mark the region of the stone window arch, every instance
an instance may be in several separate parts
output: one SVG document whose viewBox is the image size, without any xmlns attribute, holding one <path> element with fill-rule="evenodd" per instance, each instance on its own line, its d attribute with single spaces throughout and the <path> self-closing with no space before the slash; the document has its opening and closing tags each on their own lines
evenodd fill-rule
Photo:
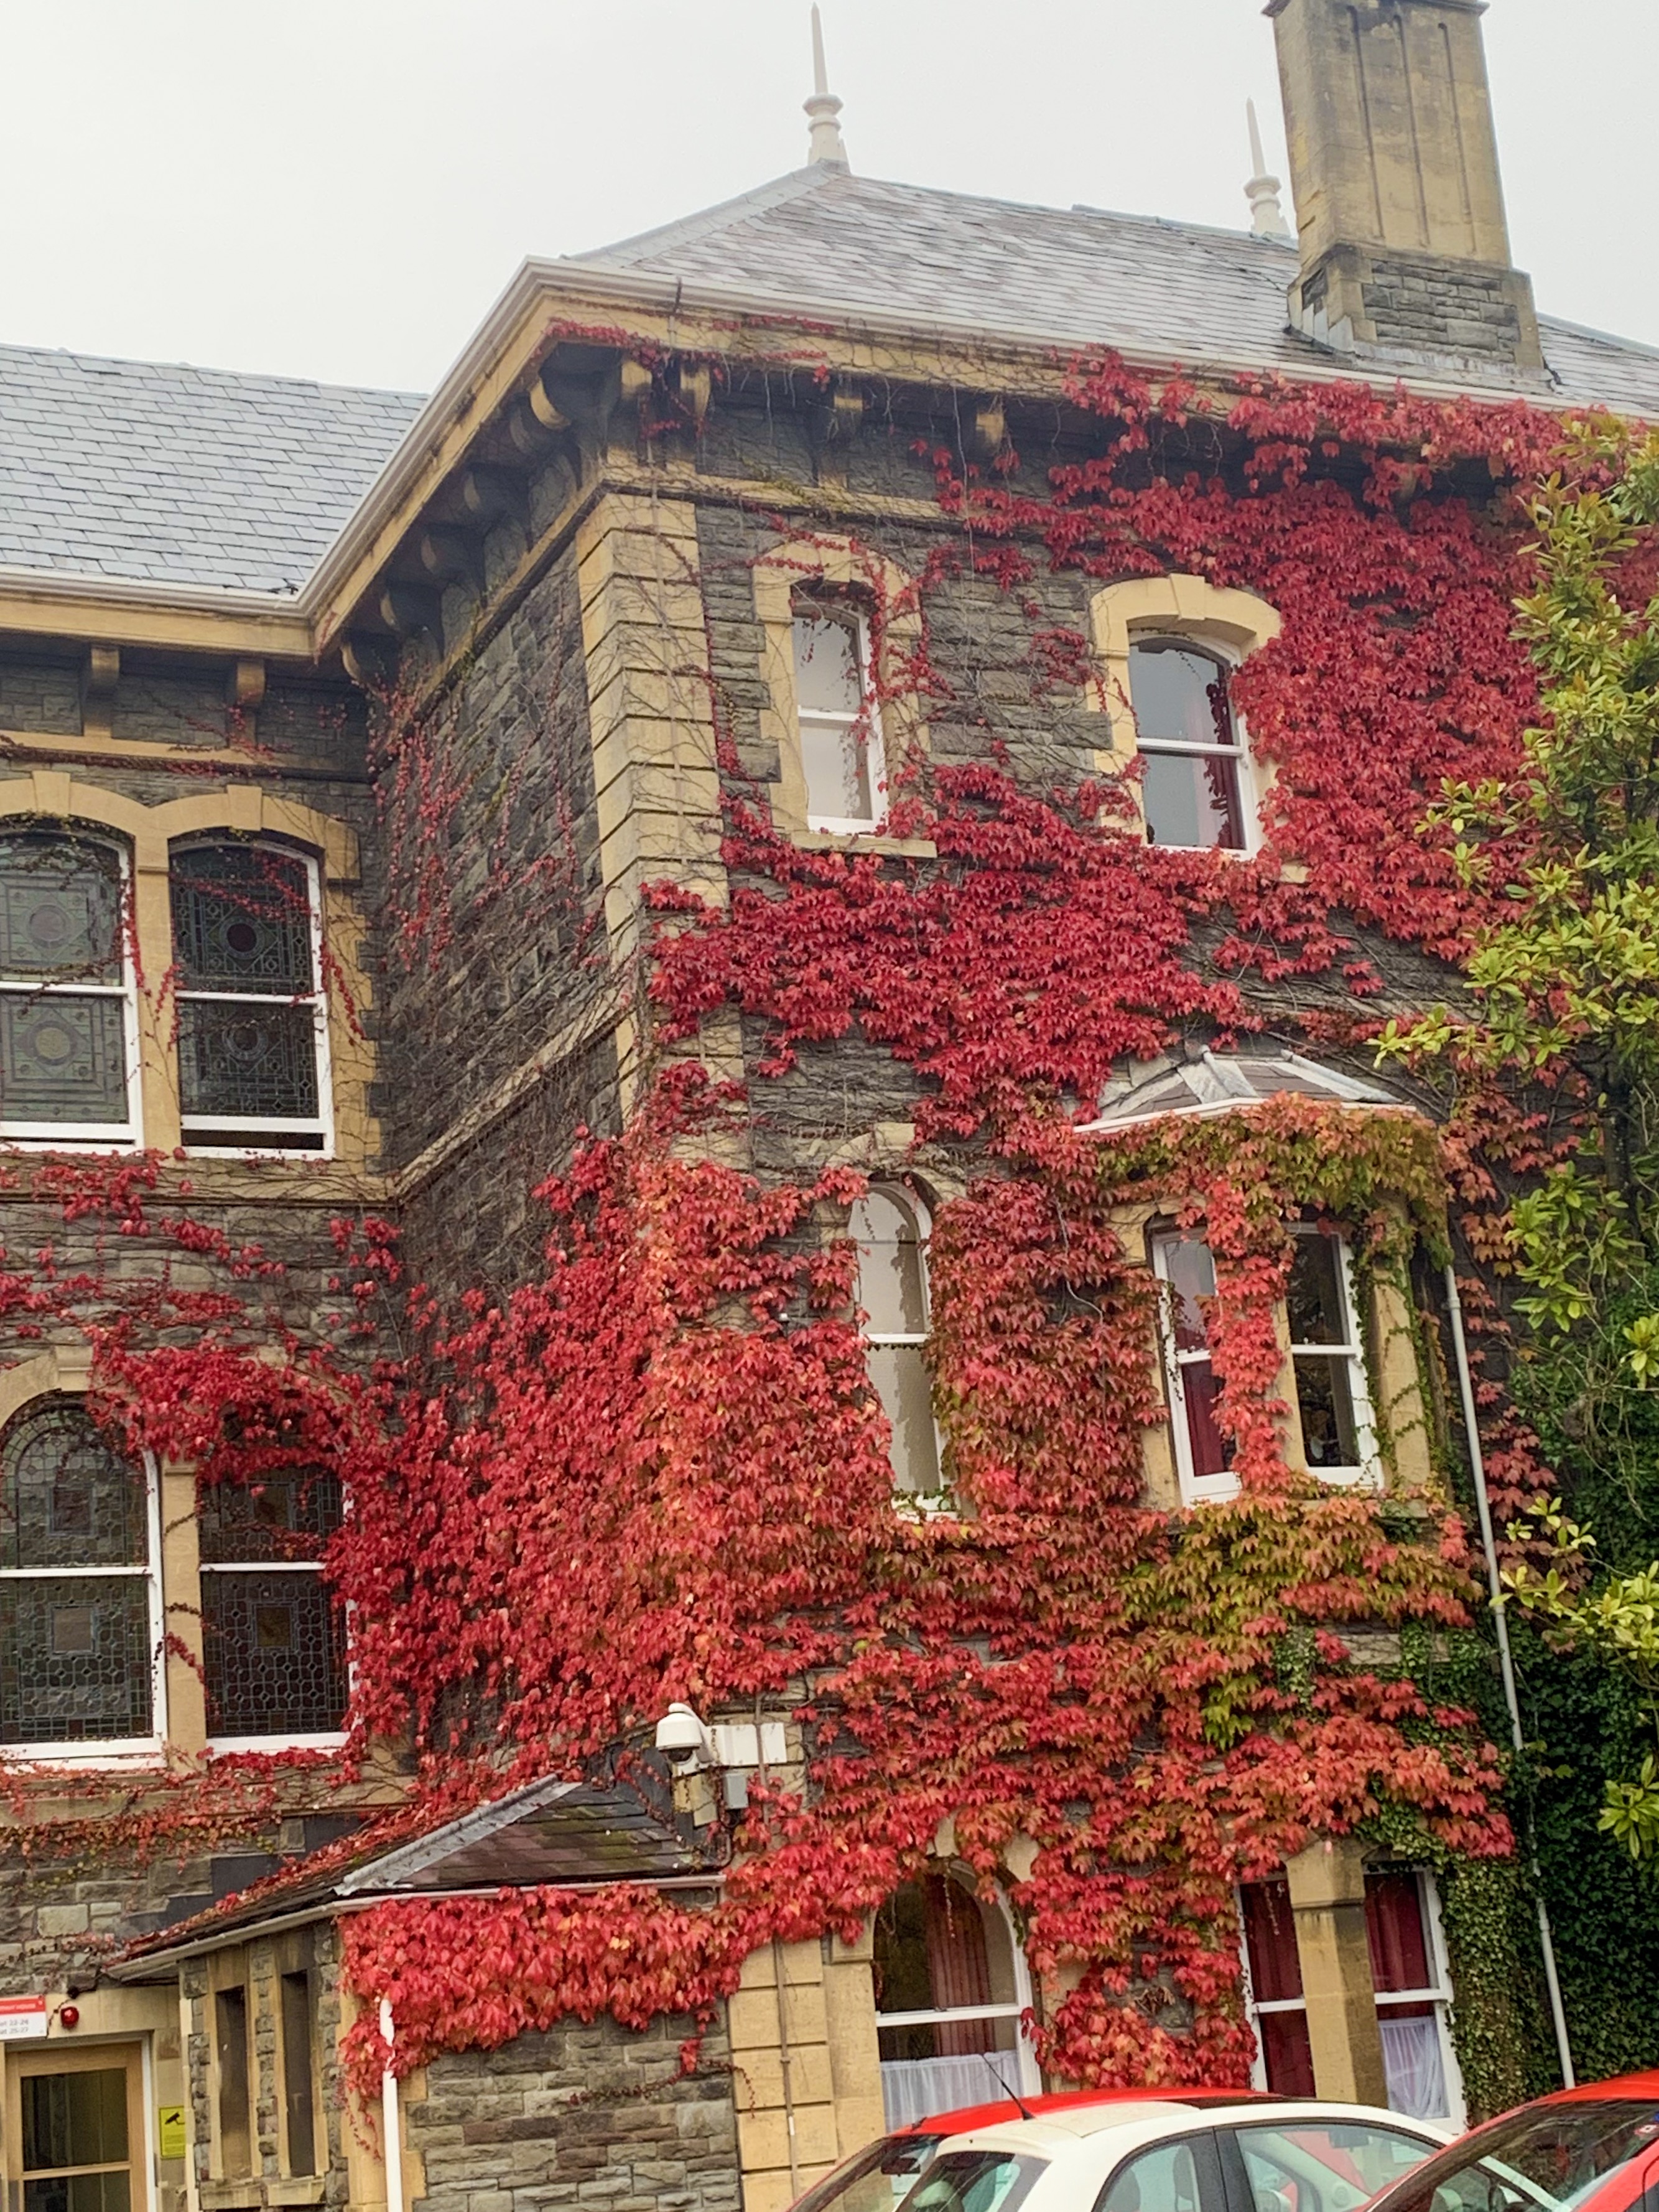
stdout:
<svg viewBox="0 0 1659 2212">
<path fill-rule="evenodd" d="M 1281 617 L 1267 602 L 1244 591 L 1219 588 L 1202 578 L 1179 574 L 1129 580 L 1096 592 L 1090 604 L 1093 640 L 1101 672 L 1092 704 L 1109 717 L 1111 738 L 1098 757 L 1102 772 L 1118 776 L 1139 762 L 1142 775 L 1131 787 L 1149 842 L 1250 854 L 1261 845 L 1261 804 L 1273 781 L 1269 766 L 1251 755 L 1246 727 L 1231 696 L 1230 675 L 1244 659 L 1281 634 Z"/>
</svg>

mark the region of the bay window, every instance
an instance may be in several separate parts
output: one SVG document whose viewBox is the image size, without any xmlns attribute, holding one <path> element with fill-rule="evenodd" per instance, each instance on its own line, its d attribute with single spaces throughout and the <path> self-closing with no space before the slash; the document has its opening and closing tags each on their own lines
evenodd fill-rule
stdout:
<svg viewBox="0 0 1659 2212">
<path fill-rule="evenodd" d="M 342 1728 L 347 1699 L 346 1647 L 341 1610 L 322 1577 L 321 1558 L 328 1539 L 341 1525 L 341 1493 L 337 1478 L 323 1473 L 295 1470 L 243 1485 L 218 1484 L 204 1492 L 198 1514 L 204 1683 L 209 1739 L 221 1748 L 248 1742 L 267 1749 L 272 1738 L 292 1743 L 334 1738 Z"/>
<path fill-rule="evenodd" d="M 1172 1419 L 1172 1439 L 1183 1498 L 1187 1502 L 1232 1495 L 1237 1486 L 1231 1472 L 1232 1445 L 1216 1419 L 1218 1389 L 1210 1355 L 1208 1312 L 1217 1290 L 1214 1259 L 1202 1237 L 1167 1231 L 1153 1239 L 1153 1264 L 1160 1285 L 1160 1329 Z"/>
<path fill-rule="evenodd" d="M 1141 792 L 1147 839 L 1153 846 L 1245 852 L 1250 842 L 1245 783 L 1246 751 L 1231 702 L 1229 665 L 1189 638 L 1172 636 L 1135 639 L 1129 653 L 1129 688 L 1142 775 Z"/>
<path fill-rule="evenodd" d="M 869 1375 L 888 1423 L 895 1492 L 910 1496 L 935 1496 L 942 1489 L 941 1458 L 925 1348 L 929 1330 L 926 1254 L 927 1222 L 917 1200 L 899 1187 L 876 1185 L 852 1209 L 849 1230 L 858 1252 L 857 1297 L 863 1313 Z"/>
<path fill-rule="evenodd" d="M 158 1735 L 158 1674 L 162 1638 L 157 1498 L 152 1469 L 118 1451 L 74 1401 L 43 1404 L 15 1421 L 0 1443 L 0 1745 L 20 1756 L 126 1753 L 151 1748 Z"/>
<path fill-rule="evenodd" d="M 134 970 L 126 925 L 127 862 L 124 853 L 106 842 L 67 830 L 22 830 L 0 836 L 0 1137 L 27 1143 L 123 1145 L 138 1142 L 136 1023 Z"/>
<path fill-rule="evenodd" d="M 873 832 L 885 814 L 885 775 L 879 723 L 871 682 L 868 624 L 856 608 L 832 600 L 797 600 L 793 611 L 793 651 L 799 746 L 806 787 L 808 825 L 812 830 L 833 833 Z"/>
<path fill-rule="evenodd" d="M 1297 1406 L 1305 1465 L 1328 1481 L 1351 1481 L 1375 1478 L 1377 1455 L 1357 1321 L 1350 1255 L 1341 1238 L 1315 1223 L 1293 1224 L 1293 1256 L 1287 1301 Z"/>
<path fill-rule="evenodd" d="M 1285 1308 L 1297 1425 L 1304 1466 L 1329 1483 L 1375 1481 L 1381 1470 L 1366 1377 L 1350 1253 L 1339 1234 L 1315 1222 L 1291 1224 L 1292 1262 Z M 1216 1281 L 1214 1257 L 1201 1235 L 1166 1230 L 1152 1237 L 1150 1258 L 1159 1285 L 1159 1331 L 1176 1463 L 1183 1500 L 1190 1504 L 1235 1494 L 1232 1443 L 1217 1420 L 1218 1385 L 1214 1370 L 1209 1330 Z"/>
<path fill-rule="evenodd" d="M 187 1146 L 220 1150 L 326 1151 L 330 1136 L 325 998 L 323 976 L 318 870 L 312 859 L 261 843 L 226 842 L 178 851 L 171 865 L 182 1124 Z"/>
</svg>

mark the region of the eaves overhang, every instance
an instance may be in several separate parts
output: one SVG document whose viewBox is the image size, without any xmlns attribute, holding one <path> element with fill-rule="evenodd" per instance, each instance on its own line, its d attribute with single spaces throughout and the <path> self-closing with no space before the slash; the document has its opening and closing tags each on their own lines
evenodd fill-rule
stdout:
<svg viewBox="0 0 1659 2212">
<path fill-rule="evenodd" d="M 523 264 L 299 592 L 280 594 L 43 569 L 0 567 L 0 631 L 312 660 L 327 652 L 433 499 L 486 429 L 563 340 L 625 352 L 639 344 L 699 356 L 784 364 L 921 386 L 941 385 L 1049 400 L 1063 398 L 1073 362 L 1093 354 L 1115 353 L 1138 373 L 1183 375 L 1220 396 L 1233 391 L 1239 377 L 1286 378 L 1285 359 L 1243 347 L 1226 356 L 1199 356 L 1108 327 L 1089 340 L 968 316 L 917 315 L 857 306 L 832 296 L 779 296 L 560 259 L 530 258 Z M 1309 344 L 1293 374 L 1302 382 L 1335 386 L 1382 377 L 1425 398 L 1469 398 L 1498 404 L 1537 395 L 1472 384 L 1466 372 L 1355 363 L 1323 356 Z"/>
</svg>

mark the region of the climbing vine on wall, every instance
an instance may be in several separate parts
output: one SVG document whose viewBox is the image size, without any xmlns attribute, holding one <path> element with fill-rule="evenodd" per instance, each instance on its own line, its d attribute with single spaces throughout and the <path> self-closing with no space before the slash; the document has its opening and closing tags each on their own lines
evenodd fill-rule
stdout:
<svg viewBox="0 0 1659 2212">
<path fill-rule="evenodd" d="M 1500 1256 L 1499 1188 L 1547 1148 L 1537 1116 L 1464 1070 L 1443 1101 L 1445 1122 L 1300 1100 L 1105 1139 L 1084 1133 L 1115 1062 L 1268 1028 L 1322 1053 L 1356 1054 L 1468 945 L 1505 884 L 1501 859 L 1474 882 L 1420 818 L 1444 781 L 1512 771 L 1536 690 L 1511 620 L 1526 558 L 1516 495 L 1554 450 L 1556 425 L 1523 405 L 1433 404 L 1350 388 L 1243 387 L 1225 404 L 1099 363 L 1077 372 L 1072 398 L 1093 453 L 1035 483 L 1011 453 L 982 475 L 929 439 L 920 453 L 948 527 L 907 591 L 904 653 L 876 653 L 883 704 L 976 732 L 975 759 L 894 763 L 894 851 L 808 852 L 778 832 L 711 697 L 725 788 L 726 906 L 661 884 L 645 994 L 658 1055 L 630 1127 L 541 1167 L 546 1268 L 509 1297 L 441 1304 L 406 1282 L 384 1224 L 341 1224 L 343 1307 L 400 1315 L 403 1350 L 374 1365 L 299 1341 L 274 1369 L 232 1302 L 182 1328 L 143 1314 L 94 1329 L 101 1406 L 136 1445 L 192 1460 L 208 1483 L 328 1462 L 353 1500 L 329 1569 L 354 1620 L 352 1779 L 379 1739 L 413 1741 L 420 1771 L 397 1832 L 554 1766 L 572 1770 L 682 1696 L 705 1710 L 789 1706 L 808 1753 L 805 1791 L 757 1787 L 719 1905 L 700 1911 L 645 1893 L 385 1905 L 352 1919 L 347 1969 L 360 1996 L 393 2000 L 399 2068 L 575 2013 L 709 2014 L 758 1943 L 855 1929 L 925 1857 L 948 1817 L 964 1865 L 1008 1887 L 1032 1964 L 1053 1992 L 1038 2032 L 1044 2062 L 1075 2081 L 1242 2080 L 1249 2065 L 1232 1886 L 1277 1868 L 1314 1834 L 1390 1819 L 1448 1865 L 1505 1858 L 1500 1761 L 1468 1704 L 1438 1696 L 1429 1670 L 1364 1664 L 1342 1631 L 1463 1632 L 1474 1595 L 1462 1522 L 1435 1482 L 1408 1496 L 1324 1490 L 1285 1462 L 1276 1318 L 1299 1216 L 1342 1226 L 1366 1276 L 1408 1293 L 1413 1251 L 1444 1255 L 1448 1207 L 1478 1257 Z M 1254 858 L 1147 848 L 1127 784 L 1101 771 L 1044 784 L 932 647 L 931 615 L 966 580 L 994 587 L 1026 624 L 1026 698 L 1074 717 L 1110 714 L 1089 642 L 1044 607 L 1050 577 L 1102 582 L 1175 570 L 1258 593 L 1284 624 L 1236 682 L 1256 757 L 1274 771 Z M 767 1102 L 846 1042 L 887 1057 L 915 1140 L 899 1162 L 933 1200 L 934 1370 L 956 1512 L 930 1516 L 894 1507 L 883 1420 L 866 1381 L 844 1223 L 870 1161 L 829 1156 L 788 1177 L 736 1165 Z M 1146 1503 L 1142 1441 L 1164 1412 L 1140 1224 L 1148 1210 L 1203 1229 L 1218 1262 L 1212 1350 L 1240 1495 L 1190 1516 Z M 397 865 L 386 936 L 409 963 L 451 946 L 467 784 L 437 726 L 393 709 L 381 774 Z M 721 1076 L 733 1013 L 763 1038 L 746 1092 Z M 560 860 L 537 885 L 592 934 L 580 874 Z M 366 2088 L 384 2059 L 369 2007 L 351 2032 L 352 2062 Z M 1521 1431 L 1494 1437 L 1498 1466 L 1531 1464 Z"/>
</svg>

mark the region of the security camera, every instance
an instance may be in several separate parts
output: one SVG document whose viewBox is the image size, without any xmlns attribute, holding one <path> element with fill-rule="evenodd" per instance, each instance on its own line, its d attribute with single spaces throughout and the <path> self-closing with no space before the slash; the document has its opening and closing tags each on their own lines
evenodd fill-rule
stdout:
<svg viewBox="0 0 1659 2212">
<path fill-rule="evenodd" d="M 712 1763 L 713 1747 L 710 1731 L 693 1710 L 683 1702 L 673 1703 L 656 1728 L 655 1746 L 674 1768 L 683 1772 Z"/>
</svg>

